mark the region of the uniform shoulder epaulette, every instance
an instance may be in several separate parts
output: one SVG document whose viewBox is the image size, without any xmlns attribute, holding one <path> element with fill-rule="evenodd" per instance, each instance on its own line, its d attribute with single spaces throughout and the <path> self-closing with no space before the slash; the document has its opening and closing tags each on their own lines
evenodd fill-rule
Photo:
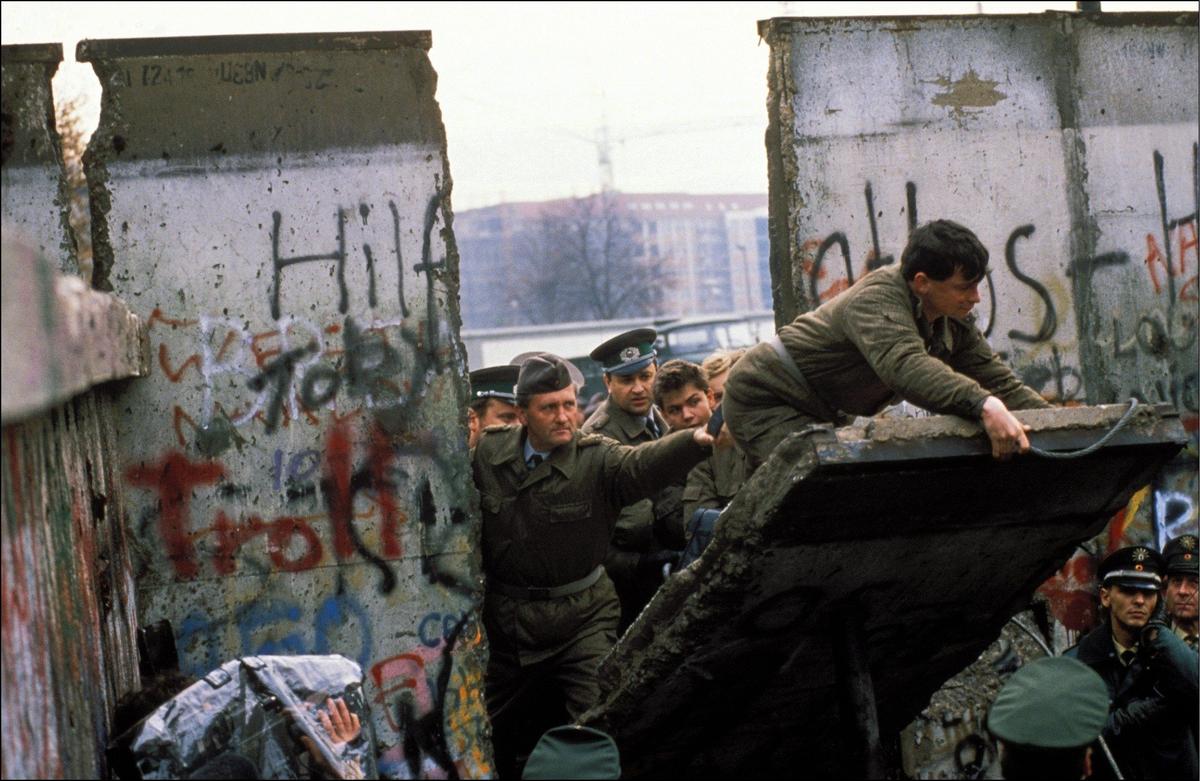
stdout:
<svg viewBox="0 0 1200 781">
<path fill-rule="evenodd" d="M 483 432 L 494 432 L 510 430 L 516 428 L 518 424 L 495 424 L 483 428 Z"/>
<path fill-rule="evenodd" d="M 581 435 L 577 442 L 577 447 L 586 447 L 604 444 L 607 442 L 613 442 L 612 438 L 606 436 L 602 434 L 594 433 Z"/>
</svg>

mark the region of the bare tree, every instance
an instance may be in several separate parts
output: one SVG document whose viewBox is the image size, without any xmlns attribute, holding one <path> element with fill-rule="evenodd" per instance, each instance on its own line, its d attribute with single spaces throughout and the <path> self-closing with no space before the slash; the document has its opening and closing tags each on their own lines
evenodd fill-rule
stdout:
<svg viewBox="0 0 1200 781">
<path fill-rule="evenodd" d="M 576 320 L 600 320 L 652 315 L 659 298 L 657 272 L 643 252 L 637 223 L 624 214 L 614 193 L 605 192 L 558 204 L 545 210 L 526 233 L 522 245 L 526 256 L 521 276 L 510 281 L 510 294 L 519 304 L 527 319 L 536 324 Z"/>
<path fill-rule="evenodd" d="M 77 260 L 81 276 L 90 284 L 92 273 L 92 258 L 91 225 L 87 186 L 82 159 L 88 139 L 85 135 L 84 122 L 81 111 L 82 97 L 70 97 L 57 102 L 55 106 L 56 121 L 66 175 L 69 203 L 69 222 L 75 241 Z"/>
</svg>

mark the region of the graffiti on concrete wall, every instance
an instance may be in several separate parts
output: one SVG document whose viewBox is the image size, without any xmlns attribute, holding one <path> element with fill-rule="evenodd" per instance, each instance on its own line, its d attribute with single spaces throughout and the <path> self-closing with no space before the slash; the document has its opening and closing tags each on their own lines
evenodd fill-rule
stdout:
<svg viewBox="0 0 1200 781">
<path fill-rule="evenodd" d="M 478 742 L 484 724 L 479 674 L 459 662 L 465 650 L 478 655 L 482 636 L 473 618 L 474 581 L 462 559 L 470 552 L 469 497 L 460 486 L 465 436 L 456 430 L 457 352 L 443 309 L 445 250 L 435 245 L 442 195 L 439 190 L 423 208 L 411 261 L 406 266 L 401 213 L 394 200 L 379 211 L 366 202 L 331 213 L 334 244 L 326 253 L 304 245 L 303 231 L 276 209 L 269 215 L 270 242 L 255 274 L 258 303 L 206 313 L 155 307 L 148 319 L 164 446 L 129 465 L 124 478 L 143 500 L 136 516 L 136 534 L 155 555 L 141 562 L 143 577 L 170 582 L 149 603 L 174 616 L 181 658 L 191 672 L 202 673 L 233 656 L 254 654 L 341 653 L 360 662 L 377 694 L 376 727 L 383 749 L 380 768 L 393 777 L 460 777 L 487 773 L 487 753 Z M 375 243 L 375 236 L 349 237 L 378 211 L 386 217 L 388 245 Z M 430 429 L 430 408 L 450 405 L 450 436 L 436 436 Z M 256 327 L 246 309 L 270 312 L 271 319 Z M 328 280 L 328 286 L 296 291 L 296 281 Z M 446 729 L 450 719 L 472 731 Z M 174 591 L 191 582 L 196 591 Z"/>
</svg>

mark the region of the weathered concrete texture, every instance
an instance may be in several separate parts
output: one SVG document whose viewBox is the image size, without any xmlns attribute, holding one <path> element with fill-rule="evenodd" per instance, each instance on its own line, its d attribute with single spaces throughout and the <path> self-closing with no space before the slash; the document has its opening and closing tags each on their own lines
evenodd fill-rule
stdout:
<svg viewBox="0 0 1200 781">
<path fill-rule="evenodd" d="M 124 521 L 126 509 L 110 399 L 104 389 L 87 392 L 37 417 L 3 428 L 2 468 L 3 478 L 2 561 L 3 596 L 2 667 L 2 777 L 7 778 L 105 778 L 104 746 L 109 736 L 110 717 L 117 698 L 139 686 L 134 587 Z"/>
<path fill-rule="evenodd" d="M 931 438 L 843 439 L 828 431 L 793 435 L 756 472 L 724 513 L 712 543 L 698 562 L 667 582 L 602 665 L 605 696 L 583 720 L 610 731 L 618 741 L 627 778 L 672 774 L 694 776 L 784 775 L 801 766 L 816 776 L 861 774 L 861 754 L 845 737 L 854 714 L 840 710 L 834 625 L 852 613 L 861 615 L 883 736 L 895 735 L 919 713 L 942 683 L 978 657 L 1012 615 L 1028 606 L 1035 590 L 1187 441 L 1176 414 L 1147 409 L 1095 454 L 1068 461 L 1023 457 L 1006 464 L 992 461 L 986 437 L 977 428 L 968 436 Z M 1033 443 L 1054 450 L 1074 449 L 1098 439 L 1124 412 L 1124 404 L 1101 409 L 1061 409 L 1051 413 L 1057 422 L 1031 421 Z M 933 432 L 957 425 L 934 416 L 904 424 Z"/>
<path fill-rule="evenodd" d="M 104 88 L 101 121 L 85 160 L 92 200 L 97 286 L 106 281 L 149 323 L 152 375 L 123 394 L 118 429 L 134 500 L 133 529 L 142 553 L 136 562 L 141 619 L 173 622 L 184 668 L 199 673 L 238 655 L 338 652 L 362 664 L 382 751 L 379 767 L 388 776 L 491 773 L 490 740 L 481 691 L 486 649 L 477 612 L 481 583 L 477 502 L 466 461 L 464 358 L 458 335 L 457 255 L 451 230 L 450 177 L 427 32 L 81 42 L 77 56 L 93 63 Z"/>
<path fill-rule="evenodd" d="M 782 323 L 834 296 L 873 267 L 898 262 L 909 232 L 919 223 L 942 217 L 971 226 L 991 252 L 991 267 L 978 308 L 980 328 L 1026 383 L 1057 404 L 1108 404 L 1132 397 L 1175 405 L 1191 438 L 1188 447 L 1115 514 L 1104 535 L 1093 540 L 1041 589 L 1051 614 L 1054 649 L 1059 652 L 1096 621 L 1094 565 L 1107 551 L 1133 543 L 1158 544 L 1197 527 L 1200 507 L 1197 430 L 1200 426 L 1197 351 L 1197 211 L 1200 201 L 1197 155 L 1200 83 L 1197 14 L 1079 14 L 1051 12 L 1042 15 L 855 19 L 774 19 L 759 24 L 771 47 L 767 141 L 776 318 Z"/>
<path fill-rule="evenodd" d="M 1041 636 L 1041 631 L 1031 611 L 1017 615 L 1005 625 L 997 641 L 988 647 L 978 659 L 934 693 L 929 704 L 899 736 L 903 772 L 908 779 L 1000 778 L 996 747 L 986 728 L 987 711 L 1009 677 L 1024 665 L 1047 655 Z"/>
<path fill-rule="evenodd" d="M 71 231 L 69 197 L 54 113 L 54 101 L 49 84 L 62 59 L 62 45 L 54 43 L 0 46 L 0 61 L 3 73 L 0 77 L 0 100 L 3 125 L 0 141 L 0 178 L 4 191 L 3 218 L 5 231 L 16 228 L 26 241 L 32 241 L 39 254 L 52 259 L 60 271 L 78 275 L 79 268 L 75 258 L 75 239 Z"/>
<path fill-rule="evenodd" d="M 0 373 L 5 378 L 0 390 L 0 414 L 5 425 L 40 413 L 99 383 L 148 374 L 149 366 L 145 326 L 121 301 L 109 294 L 90 290 L 79 277 L 59 275 L 30 245 L 15 239 L 13 230 L 5 230 L 0 270 L 3 332 L 0 342 Z"/>
</svg>

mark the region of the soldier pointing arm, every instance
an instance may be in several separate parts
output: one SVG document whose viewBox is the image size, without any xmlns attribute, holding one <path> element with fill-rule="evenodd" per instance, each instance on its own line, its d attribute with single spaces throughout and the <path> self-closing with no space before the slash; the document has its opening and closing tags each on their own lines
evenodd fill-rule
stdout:
<svg viewBox="0 0 1200 781">
<path fill-rule="evenodd" d="M 574 425 L 575 390 L 564 362 L 556 356 L 544 354 L 528 358 L 521 366 L 516 391 L 520 425 L 486 429 L 472 454 L 473 475 L 483 509 L 484 619 L 491 649 L 486 681 L 488 708 L 499 739 L 507 706 L 535 681 L 555 682 L 571 719 L 576 719 L 598 698 L 597 666 L 615 641 L 620 610 L 614 588 L 602 565 L 620 507 L 649 495 L 662 483 L 682 480 L 693 466 L 710 453 L 711 438 L 701 429 L 676 432 L 639 447 L 624 446 L 604 437 L 579 434 Z"/>
</svg>

